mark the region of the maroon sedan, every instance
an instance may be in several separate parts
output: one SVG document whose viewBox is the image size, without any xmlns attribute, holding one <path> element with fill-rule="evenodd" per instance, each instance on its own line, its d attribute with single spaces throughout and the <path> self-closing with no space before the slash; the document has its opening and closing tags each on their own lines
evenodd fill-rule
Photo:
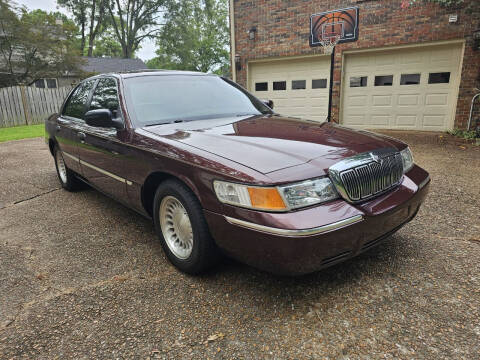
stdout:
<svg viewBox="0 0 480 360">
<path fill-rule="evenodd" d="M 429 174 L 414 163 L 408 146 L 398 140 L 362 131 L 354 131 L 332 123 L 321 123 L 278 115 L 268 106 L 231 81 L 217 76 L 188 72 L 156 71 L 105 75 L 89 78 L 78 85 L 67 98 L 59 113 L 51 116 L 46 123 L 46 140 L 54 157 L 59 180 L 65 189 L 72 191 L 84 182 L 152 219 L 165 252 L 172 263 L 186 273 L 198 273 L 215 264 L 223 253 L 262 269 L 280 274 L 302 274 L 312 272 L 352 257 L 374 246 L 414 218 L 428 191 Z"/>
</svg>

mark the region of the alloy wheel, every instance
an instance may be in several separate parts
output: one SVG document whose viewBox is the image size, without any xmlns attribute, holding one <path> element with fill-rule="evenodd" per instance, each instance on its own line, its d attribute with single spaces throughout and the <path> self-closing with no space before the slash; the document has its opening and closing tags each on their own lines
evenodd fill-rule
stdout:
<svg viewBox="0 0 480 360">
<path fill-rule="evenodd" d="M 162 233 L 166 243 L 171 252 L 178 258 L 184 260 L 190 257 L 193 249 L 193 232 L 191 222 L 186 209 L 178 199 L 172 196 L 167 196 L 162 199 L 160 206 L 159 217 Z"/>
</svg>

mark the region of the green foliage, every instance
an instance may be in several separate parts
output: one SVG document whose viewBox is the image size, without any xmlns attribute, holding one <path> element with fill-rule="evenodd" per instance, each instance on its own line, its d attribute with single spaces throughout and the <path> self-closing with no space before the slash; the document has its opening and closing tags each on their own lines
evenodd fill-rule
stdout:
<svg viewBox="0 0 480 360">
<path fill-rule="evenodd" d="M 85 47 L 87 47 L 87 56 L 92 56 L 96 37 L 102 32 L 102 28 L 104 28 L 107 17 L 106 14 L 106 7 L 108 0 L 57 0 L 58 5 L 65 8 L 70 11 L 80 28 L 80 43 L 79 47 L 82 55 L 85 54 Z"/>
<path fill-rule="evenodd" d="M 166 0 L 111 0 L 107 2 L 107 7 L 110 19 L 109 20 L 112 25 L 116 39 L 119 43 L 122 49 L 122 57 L 127 58 L 132 58 L 136 52 L 140 47 L 141 42 L 145 39 L 154 37 L 159 32 L 161 23 L 159 25 L 160 12 L 163 7 Z"/>
<path fill-rule="evenodd" d="M 43 137 L 45 130 L 45 124 L 39 124 L 37 125 L 19 126 L 15 127 L 5 128 L 0 128 L 0 142 L 30 138 L 39 137 Z"/>
<path fill-rule="evenodd" d="M 454 130 L 447 132 L 450 134 L 454 136 L 469 140 L 478 139 L 480 139 L 480 131 L 472 130 L 468 131 L 459 129 L 454 129 Z"/>
<path fill-rule="evenodd" d="M 120 58 L 123 54 L 121 46 L 117 40 L 114 31 L 110 28 L 108 28 L 102 32 L 95 42 L 93 53 L 93 57 L 109 57 Z"/>
<path fill-rule="evenodd" d="M 8 0 L 0 0 L 0 74 L 0 86 L 8 86 L 23 83 L 30 83 L 38 78 L 53 77 L 58 77 L 70 72 L 80 72 L 79 68 L 81 61 L 77 53 L 75 36 L 77 32 L 76 26 L 70 21 L 58 23 L 56 15 L 39 10 L 28 12 L 26 8 L 13 6 Z"/>
<path fill-rule="evenodd" d="M 413 0 L 409 3 L 412 4 L 420 2 L 429 2 L 438 4 L 445 7 L 449 7 L 462 5 L 464 2 L 464 0 Z"/>
<path fill-rule="evenodd" d="M 230 71 L 229 60 L 229 37 L 228 14 L 228 0 L 170 0 L 166 5 L 166 11 L 164 17 L 165 24 L 160 30 L 157 41 L 157 57 L 151 60 L 146 64 L 151 68 L 158 68 L 221 73 L 223 75 L 229 75 Z"/>
</svg>

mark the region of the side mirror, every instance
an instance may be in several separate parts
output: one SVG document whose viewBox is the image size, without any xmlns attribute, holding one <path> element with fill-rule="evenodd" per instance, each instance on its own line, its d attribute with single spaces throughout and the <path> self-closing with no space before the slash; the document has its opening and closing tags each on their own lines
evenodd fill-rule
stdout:
<svg viewBox="0 0 480 360">
<path fill-rule="evenodd" d="M 271 100 L 262 100 L 263 103 L 271 109 L 273 110 L 274 106 L 274 102 Z"/>
<path fill-rule="evenodd" d="M 99 109 L 97 110 L 92 110 L 88 111 L 85 115 L 85 121 L 87 125 L 97 127 L 106 128 L 110 128 L 123 129 L 123 123 L 118 120 L 113 118 L 112 113 L 109 109 Z"/>
</svg>

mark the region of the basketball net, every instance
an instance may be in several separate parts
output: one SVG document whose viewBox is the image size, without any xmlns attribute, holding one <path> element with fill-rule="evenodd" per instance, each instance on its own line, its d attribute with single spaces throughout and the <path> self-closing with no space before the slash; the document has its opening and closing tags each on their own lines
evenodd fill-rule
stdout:
<svg viewBox="0 0 480 360">
<path fill-rule="evenodd" d="M 320 44 L 323 48 L 324 53 L 328 55 L 330 55 L 332 54 L 335 47 L 338 43 L 340 41 L 341 37 L 340 35 L 338 35 L 330 37 L 320 40 Z"/>
</svg>

